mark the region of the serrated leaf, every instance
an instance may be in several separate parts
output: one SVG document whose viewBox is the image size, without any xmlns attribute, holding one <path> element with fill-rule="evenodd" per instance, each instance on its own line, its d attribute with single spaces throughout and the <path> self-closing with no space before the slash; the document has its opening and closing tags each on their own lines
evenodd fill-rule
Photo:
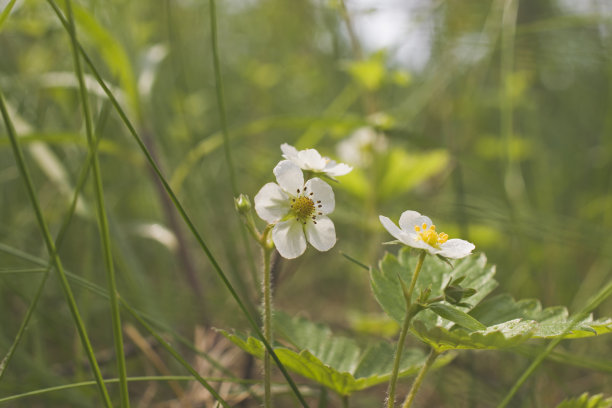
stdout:
<svg viewBox="0 0 612 408">
<path fill-rule="evenodd" d="M 430 297 L 432 298 L 443 295 L 444 289 L 449 281 L 465 275 L 465 279 L 461 282 L 463 287 L 476 289 L 476 293 L 470 297 L 470 305 L 476 305 L 497 286 L 497 282 L 493 279 L 495 272 L 494 266 L 487 266 L 486 257 L 483 253 L 479 256 L 471 256 L 456 262 L 453 269 L 435 257 L 427 257 L 424 262 L 413 293 L 413 302 L 420 291 L 430 286 L 432 291 Z M 371 270 L 371 284 L 375 297 L 385 312 L 392 318 L 401 324 L 406 313 L 406 304 L 398 278 L 398 274 L 404 282 L 410 282 L 417 260 L 418 256 L 411 256 L 409 248 L 404 247 L 399 252 L 397 257 L 387 252 L 379 264 L 379 268 Z M 428 312 L 421 312 L 415 319 L 419 319 Z M 449 328 L 453 325 L 451 321 L 447 321 L 445 327 Z M 469 312 L 470 308 L 465 308 L 464 312 Z"/>
<path fill-rule="evenodd" d="M 390 343 L 383 341 L 364 347 L 359 346 L 353 339 L 333 335 L 328 327 L 314 323 L 302 318 L 291 318 L 279 312 L 275 316 L 275 326 L 278 337 L 286 338 L 292 348 L 276 344 L 273 349 L 286 368 L 307 378 L 311 379 L 341 395 L 349 395 L 356 391 L 389 381 L 392 370 L 394 347 Z M 411 348 L 404 351 L 400 368 L 400 376 L 416 374 L 427 358 L 426 354 L 419 349 Z M 258 358 L 262 358 L 264 354 L 264 344 L 258 339 L 220 330 L 222 334 L 239 347 Z M 454 354 L 447 354 L 438 358 L 435 367 L 445 365 L 454 358 Z"/>
<path fill-rule="evenodd" d="M 539 301 L 535 299 L 529 299 L 517 301 L 508 295 L 499 295 L 483 302 L 470 313 L 475 318 L 486 325 L 496 324 L 511 319 L 517 319 L 532 320 L 538 323 L 533 338 L 552 338 L 562 335 L 572 319 L 566 307 L 556 306 L 543 309 Z M 588 337 L 612 332 L 612 319 L 608 318 L 596 320 L 590 315 L 579 322 L 563 337 L 567 339 Z"/>
<path fill-rule="evenodd" d="M 612 398 L 604 398 L 603 394 L 599 394 L 591 396 L 587 393 L 583 393 L 580 397 L 572 399 L 567 399 L 560 403 L 556 408 L 612 408 Z"/>
</svg>

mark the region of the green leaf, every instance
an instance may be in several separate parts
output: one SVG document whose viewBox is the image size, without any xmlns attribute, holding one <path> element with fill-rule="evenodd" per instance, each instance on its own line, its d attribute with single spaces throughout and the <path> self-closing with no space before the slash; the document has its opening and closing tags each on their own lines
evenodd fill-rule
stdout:
<svg viewBox="0 0 612 408">
<path fill-rule="evenodd" d="M 436 258 L 432 257 L 427 257 L 424 262 L 412 296 L 414 302 L 418 293 L 430 286 L 432 291 L 430 297 L 442 296 L 447 283 L 465 275 L 462 286 L 466 288 L 472 288 L 477 291 L 470 299 L 470 304 L 476 305 L 497 286 L 497 282 L 493 279 L 495 272 L 494 266 L 487 266 L 486 257 L 483 253 L 479 256 L 471 256 L 458 261 L 453 268 Z M 404 282 L 410 282 L 417 262 L 417 256 L 411 256 L 410 248 L 404 247 L 399 252 L 397 257 L 389 253 L 385 254 L 379 264 L 379 268 L 371 270 L 371 284 L 375 297 L 385 312 L 392 318 L 401 324 L 406 313 L 406 304 L 398 277 L 398 273 Z M 432 312 L 425 311 L 418 314 L 415 319 L 419 319 L 422 315 L 437 316 Z M 448 320 L 444 327 L 450 328 L 453 322 Z M 471 308 L 465 308 L 467 312 Z"/>
<path fill-rule="evenodd" d="M 276 344 L 274 350 L 285 367 L 330 389 L 341 395 L 349 395 L 356 391 L 389 381 L 392 370 L 394 347 L 384 340 L 364 347 L 357 344 L 353 339 L 333 335 L 328 327 L 297 317 L 292 318 L 282 313 L 276 313 L 275 318 L 275 328 L 278 335 L 287 341 L 287 346 Z M 410 348 L 404 351 L 400 368 L 400 376 L 416 374 L 427 358 L 426 354 L 419 349 Z M 263 344 L 257 339 L 220 330 L 223 335 L 243 350 L 259 358 L 263 358 L 264 350 Z M 454 358 L 454 354 L 447 354 L 438 359 L 435 368 L 446 364 Z"/>
<path fill-rule="evenodd" d="M 483 330 L 474 330 L 459 328 L 450 329 L 439 322 L 436 316 L 432 317 L 422 313 L 417 316 L 413 324 L 413 332 L 424 341 L 440 351 L 454 349 L 498 349 L 516 346 L 530 339 L 556 338 L 563 335 L 566 328 L 572 320 L 566 308 L 558 306 L 542 309 L 539 301 L 532 299 L 516 301 L 508 295 L 499 295 L 482 302 L 470 312 L 471 316 L 488 327 Z M 590 316 L 581 321 L 568 333 L 563 336 L 568 339 L 585 337 L 612 332 L 612 319 L 603 319 L 595 320 Z"/>
<path fill-rule="evenodd" d="M 572 399 L 567 399 L 560 403 L 556 408 L 612 408 L 612 398 L 604 398 L 603 394 L 599 394 L 591 396 L 587 393 L 583 393 L 580 397 Z"/>
<path fill-rule="evenodd" d="M 429 306 L 429 309 L 436 313 L 436 314 L 461 326 L 465 328 L 474 331 L 487 329 L 485 326 L 477 320 L 471 316 L 460 310 L 451 306 L 441 303 L 434 303 Z"/>
</svg>

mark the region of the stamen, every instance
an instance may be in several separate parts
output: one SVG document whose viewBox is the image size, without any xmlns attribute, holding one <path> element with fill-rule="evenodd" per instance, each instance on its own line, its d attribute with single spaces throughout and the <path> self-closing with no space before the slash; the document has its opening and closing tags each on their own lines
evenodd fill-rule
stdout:
<svg viewBox="0 0 612 408">
<path fill-rule="evenodd" d="M 419 226 L 415 226 L 414 228 L 416 232 L 420 232 L 421 228 Z"/>
</svg>

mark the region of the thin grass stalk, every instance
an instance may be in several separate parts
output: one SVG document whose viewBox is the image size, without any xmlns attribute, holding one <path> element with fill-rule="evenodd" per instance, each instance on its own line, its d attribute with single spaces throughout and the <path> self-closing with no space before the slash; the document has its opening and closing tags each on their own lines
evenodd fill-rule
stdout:
<svg viewBox="0 0 612 408">
<path fill-rule="evenodd" d="M 159 328 L 170 333 L 175 340 L 206 360 L 214 367 L 232 379 L 232 382 L 240 384 L 241 380 L 236 377 L 232 377 L 232 372 L 211 357 L 206 353 L 196 348 L 191 342 L 180 335 L 170 327 L 156 320 L 146 313 L 132 307 L 123 298 L 119 304 L 126 309 L 130 307 L 132 312 L 137 313 L 142 319 Z M 66 270 L 66 276 L 73 282 L 99 296 L 108 299 L 109 295 L 107 290 Z M 42 259 L 1 243 L 0 244 L 0 251 L 30 262 L 39 265 L 46 265 L 46 261 Z M 258 400 L 258 396 L 250 391 L 247 387 L 245 391 L 250 392 L 255 400 Z M 261 381 L 253 380 L 258 383 Z"/>
<path fill-rule="evenodd" d="M 245 305 L 230 282 L 193 223 L 171 187 L 150 154 L 125 112 L 121 107 L 114 95 L 104 81 L 91 60 L 81 45 L 77 43 L 81 55 L 88 66 L 91 72 L 109 99 L 130 133 L 160 180 L 171 199 L 177 210 L 209 260 L 213 268 L 236 302 L 240 310 L 244 315 L 257 336 L 264 344 L 289 384 L 293 392 L 304 408 L 308 408 L 308 405 L 295 383 L 278 357 L 271 346 L 266 340 L 261 330 L 247 309 Z M 63 26 L 68 29 L 67 22 L 61 11 L 53 0 L 46 0 L 53 9 Z"/>
<path fill-rule="evenodd" d="M 503 408 L 507 406 L 523 383 L 533 374 L 542 361 L 546 358 L 563 339 L 567 333 L 573 329 L 580 321 L 584 319 L 600 304 L 605 300 L 612 295 L 612 280 L 607 285 L 602 288 L 596 295 L 592 297 L 582 310 L 573 317 L 570 322 L 561 335 L 553 339 L 548 345 L 534 360 L 518 379 L 504 398 L 497 408 Z"/>
<path fill-rule="evenodd" d="M 216 0 L 209 0 L 209 8 L 211 32 L 211 41 L 213 57 L 213 64 L 216 87 L 216 94 L 221 130 L 223 138 L 224 152 L 228 170 L 233 197 L 238 197 L 239 193 L 235 172 L 235 167 L 231 151 L 226 109 L 223 83 L 220 65 L 216 6 Z M 256 268 L 255 263 L 251 249 L 249 245 L 245 229 L 243 223 L 239 222 L 239 228 L 242 244 L 244 246 L 252 276 L 256 276 Z M 244 285 L 239 285 L 242 290 L 244 296 L 248 295 Z M 238 275 L 236 280 L 241 281 Z"/>
<path fill-rule="evenodd" d="M 28 325 L 33 313 L 36 308 L 53 263 L 49 262 L 47 267 L 42 270 L 44 274 L 39 286 L 22 322 L 14 341 L 0 364 L 0 382 L 15 352 Z M 56 250 L 59 250 L 76 209 L 80 193 L 85 183 L 91 164 L 91 159 L 94 155 L 90 149 L 84 165 L 80 173 L 73 195 L 69 209 L 57 235 L 55 240 Z M 101 119 L 99 125 L 105 120 L 108 113 L 108 104 L 106 104 L 102 110 Z M 96 140 L 96 150 L 99 139 Z"/>
<path fill-rule="evenodd" d="M 0 404 L 2 403 L 9 402 L 28 397 L 37 396 L 53 392 L 68 390 L 96 385 L 96 381 L 83 381 L 80 382 L 57 386 L 55 386 L 0 398 Z M 166 376 L 144 376 L 128 377 L 128 382 L 172 381 L 193 381 L 193 376 L 164 375 Z M 206 379 L 211 382 L 229 382 L 246 385 L 255 385 L 260 381 L 254 380 L 250 380 L 221 377 L 207 377 Z M 104 379 L 105 384 L 114 384 L 119 383 L 120 379 L 118 378 Z"/>
<path fill-rule="evenodd" d="M 79 85 L 80 100 L 84 118 L 89 149 L 92 154 L 92 165 L 95 190 L 100 237 L 102 242 L 109 289 L 114 345 L 117 364 L 118 376 L 120 380 L 120 389 L 121 407 L 130 408 L 129 392 L 126 378 L 127 378 L 121 320 L 118 303 L 118 298 L 108 222 L 105 206 L 100 166 L 96 151 L 96 143 L 93 132 L 93 127 L 85 82 L 78 49 L 76 29 L 72 13 L 71 0 L 65 0 L 67 15 L 68 25 L 75 70 Z"/>
<path fill-rule="evenodd" d="M 436 350 L 432 347 L 429 355 L 425 363 L 419 372 L 413 383 L 409 392 L 401 408 L 409 408 L 412 404 L 426 374 L 432 366 L 439 354 Z"/>
<path fill-rule="evenodd" d="M 160 345 L 166 349 L 175 359 L 179 363 L 192 374 L 192 376 L 210 392 L 212 396 L 226 408 L 231 408 L 228 404 L 208 382 L 164 339 L 130 306 L 122 299 L 120 301 L 125 309 L 158 341 Z"/>
<path fill-rule="evenodd" d="M 53 240 L 41 210 L 31 177 L 30 176 L 14 127 L 10 118 L 4 100 L 3 92 L 0 89 L 0 110 L 3 117 L 18 168 L 21 175 L 26 185 L 27 191 L 46 245 L 48 253 L 59 275 L 60 280 L 68 305 L 76 326 L 80 338 L 89 361 L 91 369 L 98 385 L 99 391 L 106 407 L 113 407 L 107 390 L 84 324 L 81 317 L 75 300 Z"/>
<path fill-rule="evenodd" d="M 415 314 L 413 310 L 411 298 L 420 271 L 426 255 L 426 251 L 422 250 L 419 256 L 411 281 L 409 289 L 405 294 L 406 308 L 406 313 L 398 341 L 394 359 L 394 363 L 391 377 L 389 383 L 386 407 L 389 408 L 393 408 L 395 405 L 395 401 L 396 387 L 399 374 L 399 367 L 406 337 L 410 324 L 412 318 Z"/>
</svg>

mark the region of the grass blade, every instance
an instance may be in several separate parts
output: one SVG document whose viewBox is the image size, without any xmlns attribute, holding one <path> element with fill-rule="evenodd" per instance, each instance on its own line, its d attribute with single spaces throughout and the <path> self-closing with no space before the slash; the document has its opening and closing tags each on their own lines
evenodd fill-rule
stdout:
<svg viewBox="0 0 612 408">
<path fill-rule="evenodd" d="M 92 164 L 97 206 L 97 212 L 100 236 L 103 247 L 109 290 L 114 343 L 118 374 L 120 381 L 120 387 L 121 407 L 130 408 L 129 394 L 123 341 L 121 320 L 118 303 L 118 297 L 108 222 L 106 214 L 100 166 L 96 150 L 96 143 L 94 139 L 92 122 L 88 99 L 87 90 L 84 79 L 78 48 L 76 29 L 72 13 L 71 0 L 66 0 L 66 4 L 69 33 L 71 41 L 71 48 L 74 61 L 75 71 L 79 84 L 79 95 L 84 118 L 89 149 L 92 154 Z"/>
<path fill-rule="evenodd" d="M 85 350 L 103 400 L 106 407 L 113 407 L 96 359 L 84 324 L 82 320 L 75 300 L 65 274 L 61 261 L 40 207 L 35 189 L 23 156 L 16 133 L 5 104 L 3 92 L 0 89 L 0 109 L 8 134 L 19 171 L 26 185 L 27 191 L 46 245 L 48 253 L 59 275 L 62 287 L 64 291 L 69 308 L 75 322 L 82 343 Z"/>
</svg>

